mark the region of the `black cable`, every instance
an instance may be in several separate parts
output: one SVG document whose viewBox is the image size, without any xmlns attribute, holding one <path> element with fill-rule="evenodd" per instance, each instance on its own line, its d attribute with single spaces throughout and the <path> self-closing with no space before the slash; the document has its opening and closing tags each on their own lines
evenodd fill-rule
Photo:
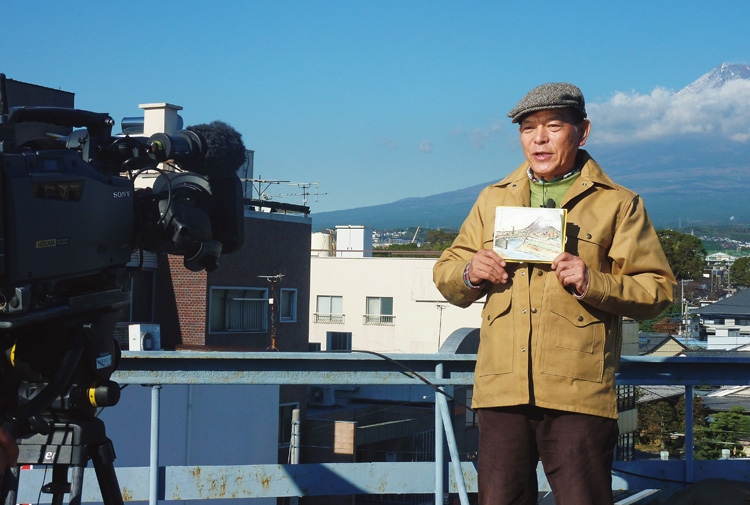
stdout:
<svg viewBox="0 0 750 505">
<path fill-rule="evenodd" d="M 459 401 L 454 397 L 446 392 L 436 385 L 414 370 L 395 359 L 381 353 L 374 351 L 353 349 L 351 350 L 336 350 L 324 351 L 322 352 L 337 353 L 349 353 L 353 352 L 369 354 L 376 356 L 395 365 L 421 381 L 439 393 L 445 396 L 450 400 L 455 402 L 460 405 L 465 407 L 474 412 L 474 409 L 464 403 Z"/>
</svg>

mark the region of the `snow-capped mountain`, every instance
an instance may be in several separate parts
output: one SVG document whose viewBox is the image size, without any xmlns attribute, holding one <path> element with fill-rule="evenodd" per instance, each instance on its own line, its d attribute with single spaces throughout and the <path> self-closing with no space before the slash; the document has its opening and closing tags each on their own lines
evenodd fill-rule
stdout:
<svg viewBox="0 0 750 505">
<path fill-rule="evenodd" d="M 721 65 L 713 69 L 696 80 L 678 92 L 677 94 L 698 94 L 706 90 L 719 88 L 728 82 L 739 79 L 743 79 L 750 80 L 750 65 L 742 63 L 738 64 L 722 63 Z"/>
</svg>

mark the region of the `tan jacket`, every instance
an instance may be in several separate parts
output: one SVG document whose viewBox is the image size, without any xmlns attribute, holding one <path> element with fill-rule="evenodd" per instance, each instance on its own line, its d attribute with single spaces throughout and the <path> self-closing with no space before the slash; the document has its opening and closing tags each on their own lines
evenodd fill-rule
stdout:
<svg viewBox="0 0 750 505">
<path fill-rule="evenodd" d="M 481 289 L 470 289 L 463 281 L 463 271 L 477 249 L 492 247 L 495 207 L 500 206 L 530 206 L 530 193 L 526 162 L 500 182 L 482 191 L 452 246 L 443 253 L 434 267 L 434 282 L 449 303 L 465 307 L 487 294 L 483 311 L 473 401 L 474 408 L 532 404 L 540 407 L 617 418 L 615 372 L 619 362 L 622 340 L 620 319 L 624 316 L 639 320 L 656 317 L 672 301 L 675 280 L 656 234 L 638 195 L 612 181 L 585 151 L 579 150 L 579 162 L 586 164 L 560 205 L 568 210 L 566 250 L 581 257 L 589 268 L 589 287 L 584 297 L 579 300 L 562 287 L 548 264 L 508 263 L 509 283 L 495 285 L 488 283 Z"/>
</svg>

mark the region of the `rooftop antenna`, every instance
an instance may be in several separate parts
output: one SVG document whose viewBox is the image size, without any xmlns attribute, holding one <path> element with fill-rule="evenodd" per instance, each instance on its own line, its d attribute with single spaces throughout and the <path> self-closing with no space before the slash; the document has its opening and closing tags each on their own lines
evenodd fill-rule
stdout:
<svg viewBox="0 0 750 505">
<path fill-rule="evenodd" d="M 271 284 L 271 292 L 268 300 L 271 318 L 271 345 L 265 350 L 270 351 L 280 351 L 276 346 L 276 333 L 274 313 L 275 301 L 274 299 L 275 295 L 275 285 L 283 280 L 284 274 L 278 274 L 276 275 L 261 275 L 257 277 L 266 279 Z"/>
<path fill-rule="evenodd" d="M 313 186 L 318 187 L 320 186 L 319 180 L 315 182 L 288 182 L 287 185 L 290 186 L 296 186 L 303 190 L 301 194 L 297 193 L 293 193 L 273 195 L 276 197 L 299 196 L 303 196 L 303 206 L 307 207 L 309 195 L 314 195 L 317 202 L 317 197 L 327 195 L 327 193 L 319 193 L 317 190 L 313 193 L 309 192 L 308 189 Z"/>
<path fill-rule="evenodd" d="M 272 197 L 266 194 L 267 191 L 272 185 L 277 184 L 287 183 L 290 181 L 278 180 L 266 180 L 261 178 L 257 179 L 249 178 L 251 179 L 243 179 L 243 182 L 251 182 L 251 191 L 254 190 L 258 195 L 258 200 L 268 200 L 272 198 Z M 245 197 L 248 196 L 246 191 Z"/>
</svg>

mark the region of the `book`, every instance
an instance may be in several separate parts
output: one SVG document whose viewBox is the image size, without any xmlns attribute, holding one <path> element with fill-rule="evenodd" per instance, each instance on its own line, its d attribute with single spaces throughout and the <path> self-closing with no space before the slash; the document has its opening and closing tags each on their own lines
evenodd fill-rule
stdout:
<svg viewBox="0 0 750 505">
<path fill-rule="evenodd" d="M 507 261 L 516 262 L 549 263 L 559 254 L 564 251 L 567 210 L 560 208 L 541 208 L 496 206 L 493 240 L 493 249 Z"/>
</svg>

